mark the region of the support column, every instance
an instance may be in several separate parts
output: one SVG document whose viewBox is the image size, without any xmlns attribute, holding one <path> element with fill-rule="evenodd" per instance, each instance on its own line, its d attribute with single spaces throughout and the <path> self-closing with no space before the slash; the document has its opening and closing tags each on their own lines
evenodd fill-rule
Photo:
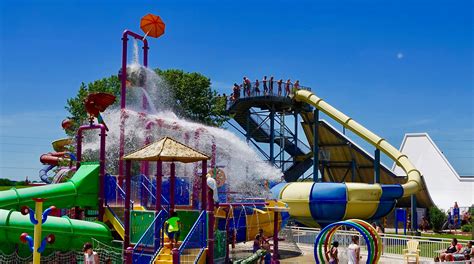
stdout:
<svg viewBox="0 0 474 264">
<path fill-rule="evenodd" d="M 320 182 L 321 180 L 318 173 L 319 169 L 319 141 L 318 143 L 319 135 L 319 110 L 315 109 L 313 112 L 314 117 L 313 122 L 313 178 L 314 182 Z"/>
<path fill-rule="evenodd" d="M 380 183 L 380 150 L 378 149 L 376 149 L 374 153 L 374 183 Z"/>
<path fill-rule="evenodd" d="M 273 245 L 274 243 L 273 250 L 272 263 L 277 264 L 281 262 L 279 262 L 278 245 L 278 221 L 279 213 L 276 211 L 274 211 L 274 224 Z"/>
<path fill-rule="evenodd" d="M 170 202 L 170 208 L 169 210 L 170 214 L 175 211 L 175 194 L 176 184 L 175 165 L 173 161 L 170 165 L 170 178 L 169 183 L 170 189 L 169 194 L 170 192 L 170 199 L 169 204 Z"/>
<path fill-rule="evenodd" d="M 418 224 L 417 221 L 417 209 L 416 211 L 417 205 L 416 197 L 415 195 L 411 195 L 411 231 L 417 231 Z"/>
<path fill-rule="evenodd" d="M 100 147 L 99 162 L 100 166 L 99 177 L 99 195 L 98 200 L 99 204 L 98 213 L 98 221 L 103 221 L 104 212 L 105 212 L 104 208 L 105 200 L 105 169 L 106 153 L 105 155 L 106 147 L 106 132 L 105 127 L 101 126 L 100 129 Z"/>
<path fill-rule="evenodd" d="M 229 235 L 230 229 L 229 222 L 231 221 L 226 221 L 226 225 L 225 227 L 226 231 L 225 236 L 226 237 L 225 248 L 226 252 L 225 257 L 225 263 L 230 263 L 230 259 L 229 252 L 230 251 L 229 246 Z M 228 219 L 229 215 L 229 208 L 228 208 L 224 210 L 226 210 L 226 219 Z"/>
<path fill-rule="evenodd" d="M 249 109 L 247 116 L 246 114 L 246 141 L 248 144 L 251 139 L 250 128 L 250 120 L 251 116 L 250 118 L 251 113 Z M 245 92 L 244 93 L 245 95 Z"/>
<path fill-rule="evenodd" d="M 213 198 L 213 191 L 209 188 L 207 188 L 207 197 L 208 202 L 207 205 L 208 229 L 208 241 L 207 245 L 208 249 L 208 259 L 207 263 L 210 264 L 214 264 L 214 226 L 215 222 L 214 211 L 214 204 L 215 202 Z M 207 183 L 206 186 L 207 187 Z"/>
<path fill-rule="evenodd" d="M 352 159 L 351 162 L 351 181 L 354 182 L 355 182 L 356 170 L 356 163 L 354 159 Z"/>
<path fill-rule="evenodd" d="M 294 111 L 294 132 L 295 144 L 294 144 L 295 146 L 294 150 L 296 154 L 298 151 L 298 112 L 296 111 Z"/>
<path fill-rule="evenodd" d="M 323 159 L 321 162 L 321 170 L 320 172 L 321 176 L 319 180 L 318 178 L 318 182 L 322 182 L 324 181 L 325 169 L 326 161 Z"/>
<path fill-rule="evenodd" d="M 207 206 L 207 201 L 206 197 L 207 193 L 207 177 L 206 179 L 207 171 L 207 160 L 203 160 L 202 162 L 202 166 L 201 185 L 201 211 L 202 211 L 206 210 Z"/>
<path fill-rule="evenodd" d="M 274 125 L 275 119 L 274 121 L 275 116 L 275 112 L 273 106 L 272 109 L 270 111 L 270 161 L 273 165 L 275 163 L 274 150 L 275 133 L 274 129 Z"/>
<path fill-rule="evenodd" d="M 128 40 L 127 35 L 124 31 L 122 38 L 122 64 L 120 80 L 121 78 L 121 97 L 120 102 L 121 106 L 120 121 L 119 149 L 119 153 L 118 182 L 119 186 L 123 187 L 123 175 L 124 177 L 123 168 L 123 162 L 122 157 L 124 156 L 125 134 L 125 123 L 126 115 L 125 111 L 126 107 L 126 88 L 127 70 L 126 66 L 127 62 L 127 48 Z"/>
<path fill-rule="evenodd" d="M 161 200 L 162 192 L 162 179 L 163 175 L 162 170 L 162 164 L 163 164 L 161 160 L 158 160 L 156 166 L 156 187 L 155 194 L 156 198 L 155 205 L 155 209 L 156 213 L 157 213 L 162 210 L 162 198 Z"/>
<path fill-rule="evenodd" d="M 124 219 L 124 241 L 123 245 L 125 250 L 129 247 L 130 243 L 130 236 L 129 238 L 130 230 L 130 212 L 131 202 L 130 204 L 131 196 L 131 160 L 126 160 L 125 163 L 125 198 Z"/>
</svg>

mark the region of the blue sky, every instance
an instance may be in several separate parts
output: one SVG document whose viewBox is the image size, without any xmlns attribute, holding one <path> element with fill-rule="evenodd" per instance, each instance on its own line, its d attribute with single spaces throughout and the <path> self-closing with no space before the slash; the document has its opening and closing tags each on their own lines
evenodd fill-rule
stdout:
<svg viewBox="0 0 474 264">
<path fill-rule="evenodd" d="M 67 114 L 64 107 L 67 98 L 74 96 L 81 82 L 88 82 L 117 73 L 120 66 L 121 44 L 121 32 L 126 28 L 139 32 L 139 19 L 148 12 L 160 15 L 167 24 L 166 33 L 161 39 L 150 39 L 150 66 L 200 72 L 210 77 L 215 88 L 221 92 L 227 92 L 230 84 L 240 80 L 244 74 L 255 80 L 266 74 L 299 80 L 333 105 L 398 146 L 406 132 L 428 132 L 461 175 L 474 175 L 473 14 L 473 2 L 469 0 L 449 1 L 178 1 L 66 1 L 2 0 L 0 7 L 0 177 L 37 179 L 40 167 L 39 155 L 51 150 L 50 141 L 64 136 L 59 123 Z"/>
</svg>

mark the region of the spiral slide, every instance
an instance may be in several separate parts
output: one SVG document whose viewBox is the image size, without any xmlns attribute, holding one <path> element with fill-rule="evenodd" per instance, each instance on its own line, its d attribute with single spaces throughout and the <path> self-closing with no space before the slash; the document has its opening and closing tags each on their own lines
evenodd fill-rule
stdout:
<svg viewBox="0 0 474 264">
<path fill-rule="evenodd" d="M 33 225 L 30 221 L 28 215 L 24 216 L 21 213 L 13 210 L 19 210 L 21 206 L 27 205 L 34 208 L 34 202 L 31 198 L 45 198 L 44 207 L 53 205 L 59 208 L 70 208 L 75 206 L 79 206 L 83 208 L 97 208 L 98 194 L 98 185 L 99 167 L 98 163 L 82 163 L 79 169 L 69 181 L 64 183 L 20 189 L 13 188 L 10 190 L 0 192 L 0 226 L 0 250 L 6 250 L 11 249 L 12 245 L 19 243 L 19 238 L 22 232 L 26 232 L 33 233 Z M 66 217 L 49 217 L 43 226 L 43 236 L 50 234 L 54 234 L 57 242 L 47 247 L 57 249 L 80 249 L 84 242 L 90 242 L 92 238 L 108 244 L 113 240 L 109 228 L 104 224 L 70 219 Z"/>
<path fill-rule="evenodd" d="M 49 179 L 48 174 L 51 170 L 57 166 L 60 166 L 60 163 L 65 162 L 70 162 L 76 160 L 73 154 L 67 151 L 67 146 L 71 144 L 72 140 L 69 138 L 62 138 L 64 139 L 59 139 L 52 142 L 54 152 L 45 153 L 40 156 L 40 162 L 47 166 L 39 171 L 39 176 L 42 181 L 47 184 L 55 183 L 59 183 L 65 176 L 69 175 L 76 169 L 68 167 L 60 167 L 59 171 L 54 176 L 52 180 Z"/>
<path fill-rule="evenodd" d="M 317 96 L 307 90 L 298 90 L 294 96 L 294 100 L 307 103 L 315 107 L 380 150 L 393 160 L 408 175 L 406 184 L 376 184 L 354 183 L 350 182 L 344 183 L 325 182 L 321 183 L 305 182 L 280 183 L 272 188 L 272 193 L 275 198 L 287 203 L 290 209 L 289 214 L 300 222 L 309 226 L 314 226 L 316 222 L 323 226 L 338 221 L 356 218 L 361 219 L 378 219 L 390 213 L 396 205 L 397 199 L 415 194 L 422 189 L 422 182 L 421 173 L 412 165 L 407 156 L 401 153 L 384 139 L 376 135 Z"/>
</svg>

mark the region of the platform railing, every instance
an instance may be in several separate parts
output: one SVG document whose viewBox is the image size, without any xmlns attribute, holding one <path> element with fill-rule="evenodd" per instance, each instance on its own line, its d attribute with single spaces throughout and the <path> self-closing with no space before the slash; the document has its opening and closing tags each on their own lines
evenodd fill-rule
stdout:
<svg viewBox="0 0 474 264">
<path fill-rule="evenodd" d="M 164 223 L 168 217 L 168 213 L 162 209 L 155 217 L 149 226 L 139 240 L 133 247 L 133 263 L 150 263 L 155 252 L 159 252 L 163 246 L 164 239 L 164 235 L 162 231 Z"/>
<path fill-rule="evenodd" d="M 124 207 L 125 205 L 125 200 L 126 196 L 125 192 L 119 185 L 115 177 L 109 174 L 106 174 L 105 177 L 105 201 L 106 205 L 108 205 L 112 207 L 120 206 Z M 134 200 L 130 200 L 132 209 L 134 205 Z"/>
<path fill-rule="evenodd" d="M 139 187 L 140 201 L 141 205 L 145 207 L 150 209 L 154 209 L 154 206 L 156 202 L 156 187 L 154 183 L 144 175 L 142 174 L 138 176 L 138 183 Z M 161 199 L 162 209 L 169 211 L 169 201 L 165 198 L 163 194 L 161 194 Z"/>
<path fill-rule="evenodd" d="M 288 89 L 285 87 L 287 86 L 286 81 L 283 81 L 279 87 L 279 81 L 272 81 L 274 82 L 267 81 L 267 87 L 266 92 L 263 81 L 260 81 L 258 85 L 254 82 L 247 84 L 244 83 L 239 85 L 239 91 L 236 95 L 232 90 L 230 98 L 227 106 L 230 107 L 236 99 L 242 98 L 246 98 L 264 96 L 275 96 L 286 97 L 290 96 L 295 88 L 294 83 L 290 83 Z M 301 85 L 296 89 L 301 90 L 306 90 L 311 91 L 311 87 L 301 86 Z"/>
</svg>

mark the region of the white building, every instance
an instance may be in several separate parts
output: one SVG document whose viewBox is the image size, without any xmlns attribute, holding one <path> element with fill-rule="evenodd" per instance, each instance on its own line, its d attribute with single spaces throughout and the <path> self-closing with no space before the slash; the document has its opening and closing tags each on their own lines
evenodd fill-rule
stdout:
<svg viewBox="0 0 474 264">
<path fill-rule="evenodd" d="M 425 181 L 428 192 L 433 202 L 440 208 L 446 210 L 453 206 L 456 200 L 460 207 L 470 206 L 474 204 L 474 177 L 460 177 L 444 155 L 427 133 L 406 134 L 400 147 L 400 151 L 408 156 L 410 160 L 418 170 L 420 170 Z M 402 176 L 405 175 L 402 169 L 394 165 L 392 169 L 396 175 Z"/>
</svg>

